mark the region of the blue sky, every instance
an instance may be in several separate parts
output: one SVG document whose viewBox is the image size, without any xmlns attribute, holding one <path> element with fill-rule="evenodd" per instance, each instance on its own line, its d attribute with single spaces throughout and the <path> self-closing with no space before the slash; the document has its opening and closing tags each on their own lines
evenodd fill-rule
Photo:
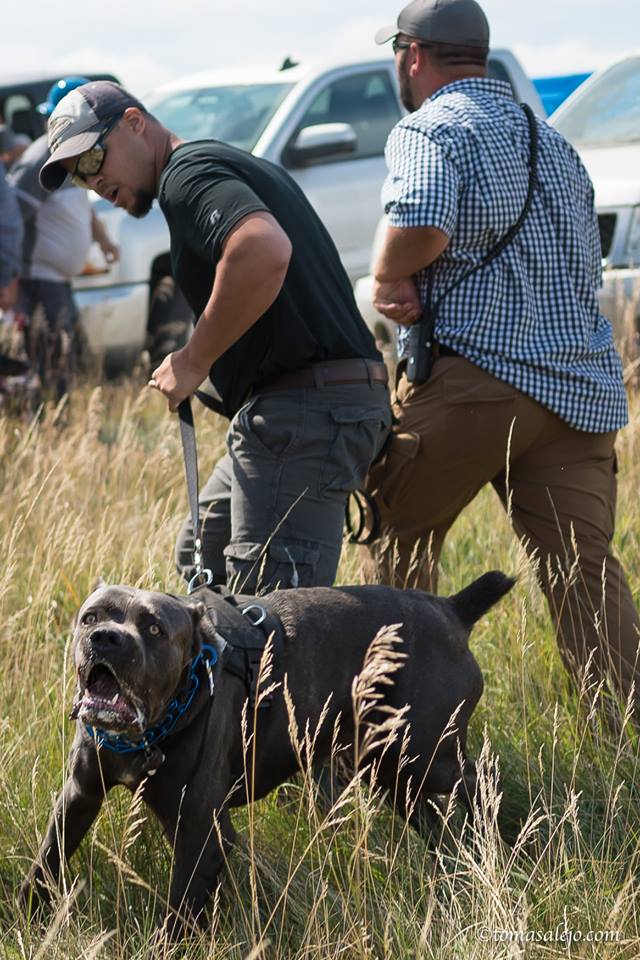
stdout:
<svg viewBox="0 0 640 960">
<path fill-rule="evenodd" d="M 326 56 L 364 57 L 378 55 L 371 36 L 378 27 L 396 20 L 399 6 L 386 0 L 322 0 L 318 4 L 293 0 L 234 0 L 223 4 L 216 0 L 179 0 L 171 4 L 147 0 L 124 0 L 66 5 L 50 0 L 19 0 L 3 9 L 3 28 L 0 40 L 0 76 L 22 71 L 59 73 L 105 69 L 116 74 L 139 96 L 163 82 L 203 70 L 242 66 L 279 64 L 285 55 L 314 60 Z M 632 0 L 558 0 L 486 0 L 483 4 L 492 28 L 492 46 L 512 48 L 532 77 L 593 70 L 629 51 L 634 43 L 640 50 L 640 1 Z"/>
</svg>

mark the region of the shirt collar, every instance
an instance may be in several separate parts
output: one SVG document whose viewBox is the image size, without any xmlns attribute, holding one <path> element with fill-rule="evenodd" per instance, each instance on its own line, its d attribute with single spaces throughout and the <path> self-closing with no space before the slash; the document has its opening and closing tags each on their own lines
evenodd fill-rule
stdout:
<svg viewBox="0 0 640 960">
<path fill-rule="evenodd" d="M 429 103 L 444 95 L 456 92 L 471 93 L 480 93 L 506 97 L 513 100 L 513 92 L 509 83 L 504 81 L 483 77 L 470 77 L 454 81 L 441 87 L 425 100 L 425 104 Z"/>
</svg>

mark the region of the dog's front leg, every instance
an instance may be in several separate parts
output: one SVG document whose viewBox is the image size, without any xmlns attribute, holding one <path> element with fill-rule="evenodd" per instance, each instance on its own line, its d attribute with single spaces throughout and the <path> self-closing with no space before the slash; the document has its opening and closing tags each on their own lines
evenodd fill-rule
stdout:
<svg viewBox="0 0 640 960">
<path fill-rule="evenodd" d="M 71 754 L 68 776 L 62 791 L 58 798 L 48 824 L 45 838 L 24 882 L 19 893 L 19 902 L 24 912 L 30 912 L 39 905 L 47 905 L 50 900 L 50 886 L 56 884 L 59 878 L 62 859 L 67 860 L 74 852 L 98 815 L 104 796 L 104 789 L 94 745 L 77 739 Z"/>
<path fill-rule="evenodd" d="M 224 866 L 226 853 L 233 843 L 235 836 L 228 810 L 225 806 L 214 812 L 208 805 L 203 810 L 201 802 L 190 804 L 184 801 L 180 816 L 180 822 L 175 836 L 173 872 L 169 900 L 169 911 L 166 922 L 168 934 L 174 940 L 184 935 L 186 925 L 203 922 L 204 910 L 214 890 L 219 874 Z"/>
</svg>

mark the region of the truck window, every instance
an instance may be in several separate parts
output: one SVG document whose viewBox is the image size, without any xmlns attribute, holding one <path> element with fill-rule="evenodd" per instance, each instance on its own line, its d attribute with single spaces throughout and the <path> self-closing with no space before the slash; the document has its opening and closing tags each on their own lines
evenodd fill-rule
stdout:
<svg viewBox="0 0 640 960">
<path fill-rule="evenodd" d="M 13 129 L 15 133 L 25 134 L 34 140 L 42 131 L 43 125 L 41 120 L 29 98 L 23 94 L 10 94 L 4 101 L 3 108 L 4 122 Z"/>
<path fill-rule="evenodd" d="M 339 162 L 376 156 L 383 154 L 386 140 L 391 129 L 400 118 L 401 114 L 396 94 L 392 86 L 387 70 L 360 73 L 336 80 L 323 89 L 314 99 L 305 113 L 294 135 L 293 140 L 303 128 L 320 124 L 340 122 L 351 124 L 357 136 L 356 150 Z"/>
</svg>

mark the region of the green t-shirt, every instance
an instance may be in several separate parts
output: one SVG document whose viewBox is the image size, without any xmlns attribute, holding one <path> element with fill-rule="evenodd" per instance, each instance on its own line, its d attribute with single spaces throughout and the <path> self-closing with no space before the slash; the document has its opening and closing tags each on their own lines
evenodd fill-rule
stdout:
<svg viewBox="0 0 640 960">
<path fill-rule="evenodd" d="M 331 238 L 301 190 L 282 168 L 217 140 L 186 142 L 172 153 L 159 181 L 159 202 L 168 223 L 171 237 L 171 256 L 173 275 L 198 319 L 211 295 L 216 265 L 221 257 L 224 240 L 237 222 L 252 212 L 266 211 L 272 214 L 291 240 L 292 256 L 282 289 L 271 306 L 244 335 L 219 358 L 209 371 L 213 385 L 222 398 L 221 411 L 232 417 L 253 386 L 288 371 L 298 369 L 317 361 L 358 357 L 381 359 L 373 338 L 358 311 L 350 282 Z"/>
</svg>

